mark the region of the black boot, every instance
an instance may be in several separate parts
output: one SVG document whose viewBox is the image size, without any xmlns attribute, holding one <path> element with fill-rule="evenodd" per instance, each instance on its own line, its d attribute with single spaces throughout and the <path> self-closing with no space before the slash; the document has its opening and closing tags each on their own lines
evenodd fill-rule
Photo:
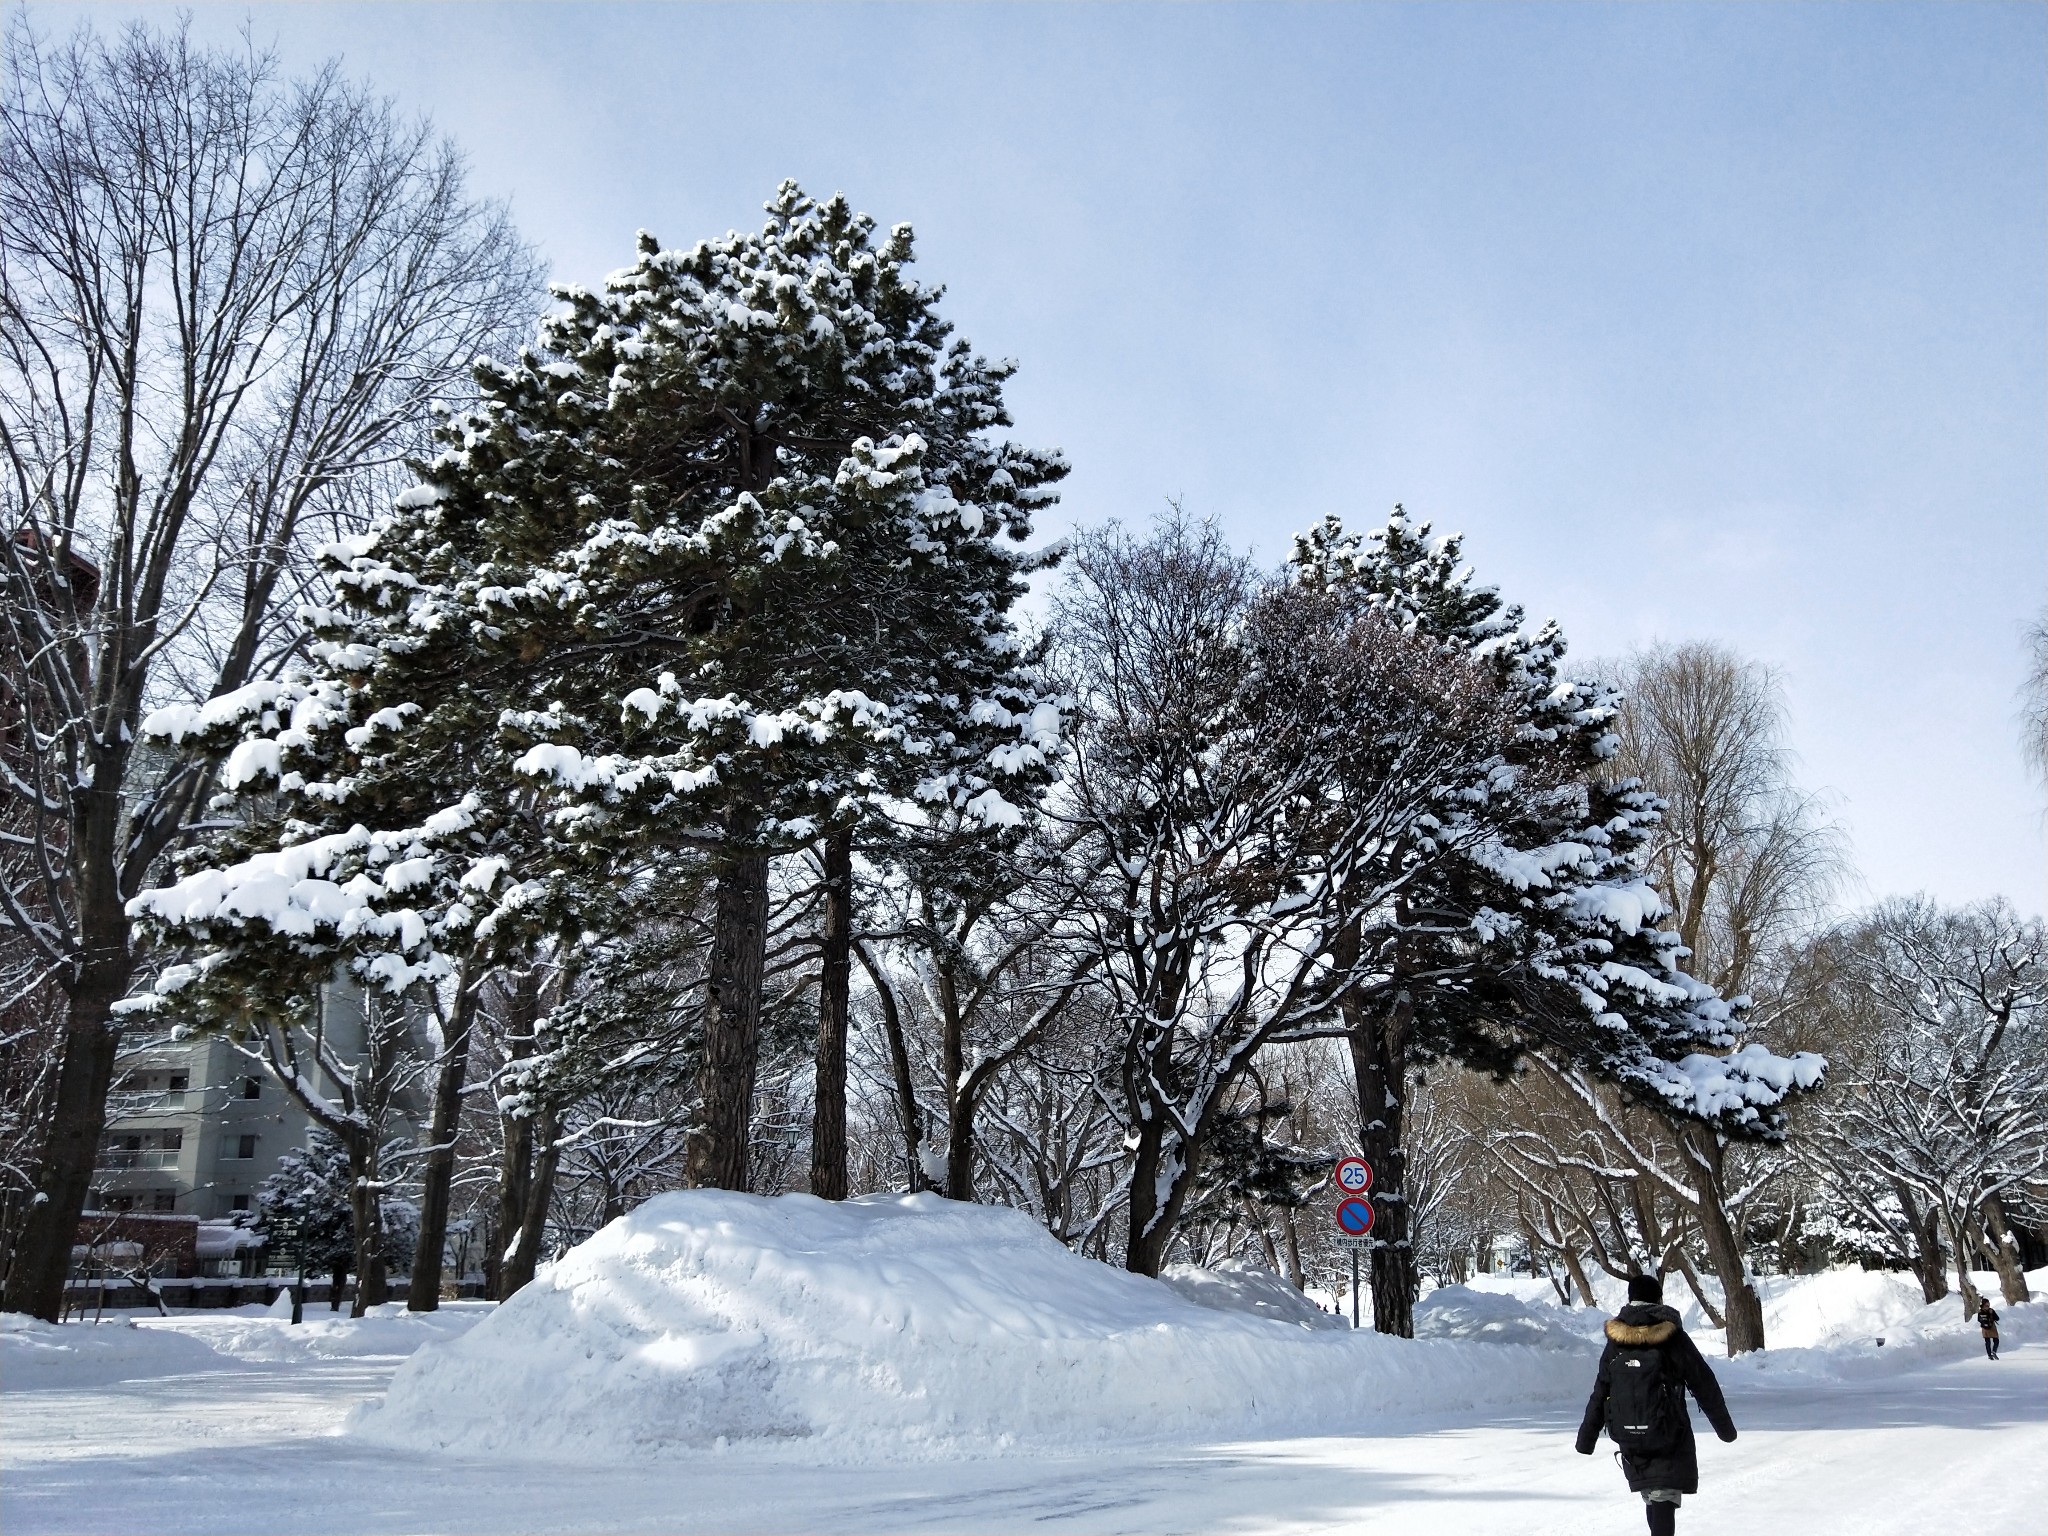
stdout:
<svg viewBox="0 0 2048 1536">
<path fill-rule="evenodd" d="M 1650 1536 L 1675 1536 L 1675 1526 L 1676 1506 L 1662 1501 L 1646 1502 L 1646 1515 Z"/>
</svg>

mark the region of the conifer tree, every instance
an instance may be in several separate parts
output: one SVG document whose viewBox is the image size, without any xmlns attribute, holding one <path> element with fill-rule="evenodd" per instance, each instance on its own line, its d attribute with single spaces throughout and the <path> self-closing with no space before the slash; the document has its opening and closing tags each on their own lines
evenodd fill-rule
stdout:
<svg viewBox="0 0 2048 1536">
<path fill-rule="evenodd" d="M 647 866 L 693 860 L 714 892 L 692 1183 L 744 1189 L 771 860 L 904 802 L 1002 827 L 1020 815 L 1004 793 L 1041 775 L 1059 723 L 1007 621 L 1036 558 L 1018 549 L 1065 464 L 997 439 L 1009 366 L 977 358 L 937 314 L 941 293 L 911 280 L 912 236 L 783 185 L 764 230 L 668 251 L 643 234 L 636 262 L 596 291 L 558 288 L 564 307 L 515 361 L 479 365 L 480 406 L 441 429 L 443 450 L 370 535 L 327 551 L 337 603 L 312 615 L 308 675 L 151 719 L 152 735 L 227 755 L 226 785 L 266 796 L 262 814 L 137 908 L 196 955 L 163 975 L 149 1005 L 224 1017 L 255 1006 L 305 1007 L 309 986 L 339 962 L 386 990 L 453 993 L 455 1017 L 499 958 L 630 926 Z"/>
<path fill-rule="evenodd" d="M 1441 811 L 1404 847 L 1380 850 L 1410 871 L 1391 904 L 1357 913 L 1340 949 L 1357 977 L 1341 1008 L 1357 1080 L 1364 1154 L 1375 1168 L 1373 1274 L 1376 1327 L 1408 1335 L 1418 1277 L 1410 1235 L 1403 1119 L 1411 1066 L 1436 1059 L 1503 1073 L 1530 1050 L 1586 1071 L 1721 1135 L 1772 1138 L 1782 1134 L 1784 1098 L 1818 1083 L 1824 1063 L 1738 1045 L 1739 1007 L 1685 972 L 1686 953 L 1641 865 L 1659 804 L 1634 781 L 1615 781 L 1606 766 L 1617 748 L 1612 726 L 1621 702 L 1611 689 L 1563 676 L 1564 640 L 1552 623 L 1528 633 L 1520 610 L 1473 581 L 1458 538 L 1433 539 L 1397 509 L 1384 527 L 1360 539 L 1331 518 L 1296 542 L 1295 581 L 1355 617 L 1385 620 L 1440 652 L 1449 670 L 1477 668 L 1491 680 L 1493 744 L 1477 775 L 1450 788 Z M 1339 757 L 1334 788 L 1341 798 L 1383 795 L 1383 774 L 1371 764 L 1363 774 Z"/>
</svg>

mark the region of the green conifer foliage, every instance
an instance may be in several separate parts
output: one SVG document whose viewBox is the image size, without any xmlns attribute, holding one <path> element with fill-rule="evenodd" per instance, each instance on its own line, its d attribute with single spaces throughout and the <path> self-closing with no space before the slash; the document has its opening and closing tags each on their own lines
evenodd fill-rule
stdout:
<svg viewBox="0 0 2048 1536">
<path fill-rule="evenodd" d="M 558 288 L 563 305 L 516 360 L 479 365 L 482 404 L 441 429 L 442 452 L 369 535 L 329 550 L 336 605 L 313 615 L 310 675 L 151 721 L 153 735 L 229 754 L 226 784 L 277 796 L 274 808 L 140 908 L 202 953 L 159 979 L 158 995 L 186 1008 L 240 1008 L 280 992 L 279 948 L 299 986 L 338 960 L 389 991 L 440 983 L 464 960 L 633 922 L 630 871 L 651 853 L 699 859 L 716 888 L 699 1127 L 692 1181 L 743 1189 L 770 860 L 886 808 L 921 807 L 1002 828 L 1022 815 L 1008 797 L 1041 781 L 1060 726 L 1007 617 L 1039 559 L 1020 548 L 1066 465 L 999 439 L 1008 366 L 978 358 L 938 316 L 939 291 L 911 279 L 912 237 L 784 184 L 761 231 L 669 250 L 643 234 L 635 262 L 596 290 Z"/>
</svg>

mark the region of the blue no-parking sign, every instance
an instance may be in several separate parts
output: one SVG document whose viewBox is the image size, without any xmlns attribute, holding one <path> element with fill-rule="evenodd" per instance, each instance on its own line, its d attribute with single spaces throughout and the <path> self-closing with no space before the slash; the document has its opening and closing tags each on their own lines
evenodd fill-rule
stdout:
<svg viewBox="0 0 2048 1536">
<path fill-rule="evenodd" d="M 1374 1224 L 1374 1214 L 1371 1204 L 1363 1198 L 1351 1197 L 1340 1202 L 1335 1211 L 1336 1222 L 1342 1231 L 1354 1236 L 1363 1236 L 1370 1232 Z"/>
</svg>

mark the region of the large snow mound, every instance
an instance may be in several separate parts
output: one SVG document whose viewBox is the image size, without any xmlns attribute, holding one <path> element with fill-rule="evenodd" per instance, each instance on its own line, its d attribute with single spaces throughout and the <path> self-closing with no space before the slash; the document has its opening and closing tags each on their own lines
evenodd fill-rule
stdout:
<svg viewBox="0 0 2048 1536">
<path fill-rule="evenodd" d="M 384 1402 L 358 1411 L 352 1432 L 382 1443 L 480 1454 L 604 1460 L 724 1443 L 789 1444 L 807 1460 L 944 1453 L 945 1449 L 1350 1430 L 1382 1420 L 1583 1394 L 1593 1354 L 1455 1339 L 1406 1341 L 1191 1303 L 1169 1286 L 1075 1256 L 1020 1211 L 951 1202 L 935 1195 L 876 1196 L 843 1202 L 693 1191 L 659 1196 L 584 1242 L 461 1338 L 424 1348 L 398 1369 Z"/>
<path fill-rule="evenodd" d="M 233 1364 L 200 1341 L 177 1332 L 141 1327 L 129 1318 L 55 1325 L 21 1314 L 0 1314 L 0 1382 L 10 1391 L 90 1388 L 117 1382 L 232 1368 Z"/>
</svg>

